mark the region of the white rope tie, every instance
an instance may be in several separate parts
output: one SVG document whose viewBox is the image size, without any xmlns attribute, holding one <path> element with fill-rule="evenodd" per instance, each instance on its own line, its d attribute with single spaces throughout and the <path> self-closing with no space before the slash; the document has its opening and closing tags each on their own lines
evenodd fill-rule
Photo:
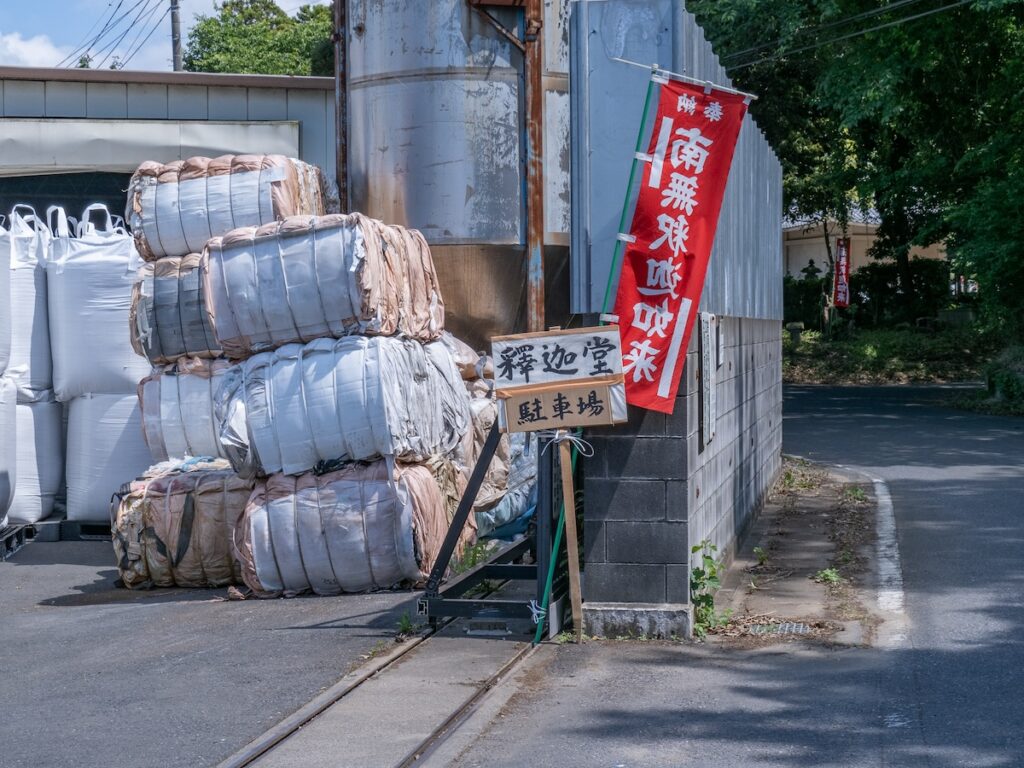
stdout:
<svg viewBox="0 0 1024 768">
<path fill-rule="evenodd" d="M 564 430 L 544 430 L 536 433 L 539 440 L 543 442 L 543 446 L 541 451 L 542 455 L 550 445 L 564 442 L 568 442 L 577 449 L 578 453 L 583 456 L 588 458 L 594 456 L 594 448 L 590 443 L 575 433 Z"/>
</svg>

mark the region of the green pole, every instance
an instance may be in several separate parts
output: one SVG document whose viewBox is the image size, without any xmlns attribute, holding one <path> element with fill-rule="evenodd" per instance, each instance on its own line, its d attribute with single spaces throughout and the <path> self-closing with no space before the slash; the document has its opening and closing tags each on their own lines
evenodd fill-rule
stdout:
<svg viewBox="0 0 1024 768">
<path fill-rule="evenodd" d="M 653 79 L 649 81 L 645 99 L 642 118 L 637 137 L 634 156 L 619 222 L 618 234 L 625 231 L 630 210 L 630 200 L 637 169 L 640 161 L 636 158 L 636 154 L 642 151 L 649 110 L 654 90 L 654 83 Z M 611 295 L 611 289 L 624 246 L 622 241 L 617 239 L 602 304 L 602 313 L 606 313 Z"/>
<path fill-rule="evenodd" d="M 565 524 L 565 517 L 567 513 L 563 499 L 560 503 L 560 513 L 547 574 L 542 608 L 544 617 L 538 623 L 534 638 L 533 645 L 539 644 L 542 636 L 553 583 L 553 578 L 556 566 Z M 578 453 L 575 444 L 572 448 L 572 470 L 575 474 Z M 575 515 L 575 508 L 571 511 Z M 540 506 L 538 498 L 538 511 Z"/>
</svg>

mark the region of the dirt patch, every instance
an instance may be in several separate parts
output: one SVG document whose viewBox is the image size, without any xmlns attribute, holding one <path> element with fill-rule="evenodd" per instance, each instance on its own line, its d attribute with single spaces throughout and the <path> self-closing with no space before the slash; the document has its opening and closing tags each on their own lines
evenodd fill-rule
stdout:
<svg viewBox="0 0 1024 768">
<path fill-rule="evenodd" d="M 823 467 L 801 460 L 785 459 L 781 476 L 769 497 L 768 503 L 738 552 L 715 603 L 718 610 L 728 612 L 728 622 L 710 631 L 717 641 L 744 647 L 756 647 L 785 642 L 832 642 L 848 623 L 860 622 L 862 641 L 869 641 L 877 621 L 866 606 L 864 594 L 869 585 L 875 506 L 870 485 L 857 483 Z"/>
</svg>

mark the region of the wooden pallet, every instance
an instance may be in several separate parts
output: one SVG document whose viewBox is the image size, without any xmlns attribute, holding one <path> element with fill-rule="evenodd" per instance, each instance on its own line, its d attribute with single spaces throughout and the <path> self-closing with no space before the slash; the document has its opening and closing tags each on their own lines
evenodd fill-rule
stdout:
<svg viewBox="0 0 1024 768">
<path fill-rule="evenodd" d="M 28 535 L 28 530 L 29 526 L 21 525 L 14 525 L 3 529 L 0 533 L 0 561 L 6 560 L 18 551 L 31 539 Z"/>
</svg>

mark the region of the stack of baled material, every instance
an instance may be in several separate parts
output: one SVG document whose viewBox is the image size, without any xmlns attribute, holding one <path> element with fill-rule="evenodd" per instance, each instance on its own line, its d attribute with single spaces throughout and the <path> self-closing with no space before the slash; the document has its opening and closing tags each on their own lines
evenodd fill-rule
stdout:
<svg viewBox="0 0 1024 768">
<path fill-rule="evenodd" d="M 122 329 L 125 340 L 154 367 L 148 375 L 137 378 L 137 408 L 141 410 L 138 426 L 153 459 L 162 462 L 124 489 L 120 502 L 111 509 L 115 547 L 126 586 L 134 588 L 157 586 L 221 586 L 238 581 L 232 542 L 234 525 L 242 513 L 253 483 L 238 476 L 219 456 L 223 456 L 214 406 L 218 387 L 229 368 L 209 320 L 199 266 L 200 252 L 208 240 L 239 226 L 263 224 L 288 215 L 323 213 L 320 171 L 297 160 L 271 155 L 195 158 L 169 164 L 143 163 L 130 182 L 126 213 L 139 254 L 147 261 L 134 275 L 127 320 Z"/>
<path fill-rule="evenodd" d="M 221 349 L 237 362 L 217 394 L 222 446 L 237 472 L 260 479 L 236 533 L 236 548 L 246 583 L 259 595 L 355 592 L 420 581 L 431 568 L 448 525 L 455 473 L 449 456 L 469 430 L 468 398 L 452 354 L 440 339 L 445 313 L 429 248 L 419 232 L 381 223 L 358 214 L 291 218 L 273 224 L 236 230 L 208 242 L 201 261 L 207 309 Z"/>
</svg>

